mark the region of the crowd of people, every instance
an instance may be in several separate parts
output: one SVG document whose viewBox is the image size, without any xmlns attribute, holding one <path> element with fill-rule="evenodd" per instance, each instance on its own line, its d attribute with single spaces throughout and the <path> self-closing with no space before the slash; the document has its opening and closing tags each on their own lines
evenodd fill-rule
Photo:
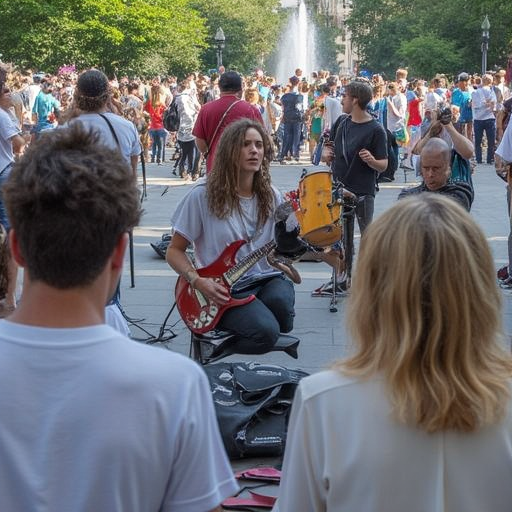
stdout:
<svg viewBox="0 0 512 512">
<path fill-rule="evenodd" d="M 262 261 L 255 261 L 244 276 L 224 274 L 225 281 L 205 273 L 233 241 L 245 240 L 241 258 L 272 248 L 288 255 L 303 252 L 296 224 L 290 223 L 283 196 L 271 183 L 270 166 L 273 160 L 282 165 L 301 159 L 301 149 L 313 158 L 318 144 L 333 176 L 355 197 L 355 213 L 362 236 L 357 271 L 347 305 L 354 350 L 349 358 L 300 382 L 293 406 L 276 512 L 449 510 L 470 512 L 510 510 L 512 492 L 508 477 L 512 474 L 512 357 L 501 327 L 501 298 L 488 241 L 468 212 L 473 198 L 469 160 L 482 163 L 482 136 L 487 137 L 487 164 L 497 157 L 510 164 L 512 125 L 507 123 L 510 95 L 500 72 L 475 78 L 461 72 L 452 87 L 441 74 L 428 83 L 407 79 L 407 71 L 399 68 L 394 79 L 385 83 L 381 76 L 348 80 L 322 71 L 305 78 L 299 68 L 283 87 L 259 70 L 245 78 L 233 71 L 220 70 L 219 76 L 190 75 L 184 79 L 111 80 L 97 69 L 51 76 L 16 73 L 0 78 L 0 221 L 10 250 L 6 273 L 24 268 L 22 301 L 16 304 L 11 285 L 4 286 L 3 308 L 9 316 L 0 323 L 0 510 L 219 511 L 221 502 L 238 489 L 222 444 L 205 373 L 187 358 L 132 341 L 105 324 L 105 307 L 118 291 L 128 234 L 141 219 L 136 170 L 140 157 L 161 166 L 172 156 L 165 149 L 179 145 L 178 175 L 197 181 L 203 159 L 208 176 L 189 189 L 176 209 L 166 261 L 189 286 L 188 291 L 213 315 L 233 297 L 247 301 L 224 312 L 218 325 L 239 335 L 237 353 L 268 353 L 280 334 L 293 329 L 295 292 L 291 280 Z M 372 221 L 378 176 L 386 174 L 393 159 L 416 165 L 424 183 L 403 192 L 397 204 Z M 194 244 L 195 262 L 186 250 Z"/>
</svg>

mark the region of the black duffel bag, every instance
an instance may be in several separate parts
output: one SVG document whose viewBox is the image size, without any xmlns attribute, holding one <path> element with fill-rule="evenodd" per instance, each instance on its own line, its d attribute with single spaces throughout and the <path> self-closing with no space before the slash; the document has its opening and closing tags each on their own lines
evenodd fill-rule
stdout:
<svg viewBox="0 0 512 512">
<path fill-rule="evenodd" d="M 300 379 L 309 374 L 300 370 L 292 370 L 281 366 L 251 362 L 240 363 L 220 363 L 204 366 L 210 383 L 220 430 L 227 453 L 231 459 L 260 456 L 280 456 L 284 452 L 288 419 L 295 390 Z"/>
</svg>

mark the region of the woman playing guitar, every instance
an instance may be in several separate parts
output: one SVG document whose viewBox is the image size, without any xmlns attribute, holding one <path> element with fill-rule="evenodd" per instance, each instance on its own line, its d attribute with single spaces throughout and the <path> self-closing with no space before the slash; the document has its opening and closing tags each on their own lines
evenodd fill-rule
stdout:
<svg viewBox="0 0 512 512">
<path fill-rule="evenodd" d="M 230 124 L 224 131 L 217 147 L 213 168 L 206 182 L 199 182 L 179 204 L 172 220 L 175 232 L 167 251 L 166 259 L 169 264 L 190 286 L 201 300 L 221 310 L 231 302 L 233 297 L 239 299 L 254 295 L 255 299 L 245 304 L 227 309 L 222 314 L 217 327 L 237 333 L 240 339 L 237 343 L 237 353 L 265 353 L 275 344 L 280 332 L 289 333 L 293 327 L 295 295 L 292 282 L 276 271 L 263 259 L 254 264 L 232 290 L 222 277 L 226 274 L 208 276 L 201 269 L 198 273 L 185 252 L 189 244 L 193 243 L 198 268 L 225 268 L 227 259 L 226 254 L 231 257 L 238 251 L 237 260 L 267 246 L 274 238 L 274 212 L 282 200 L 278 191 L 272 187 L 269 170 L 272 154 L 271 142 L 262 125 L 252 120 L 242 119 Z M 246 240 L 246 244 L 230 249 L 226 247 L 238 240 Z M 180 304 L 180 298 L 177 293 L 176 301 Z"/>
</svg>

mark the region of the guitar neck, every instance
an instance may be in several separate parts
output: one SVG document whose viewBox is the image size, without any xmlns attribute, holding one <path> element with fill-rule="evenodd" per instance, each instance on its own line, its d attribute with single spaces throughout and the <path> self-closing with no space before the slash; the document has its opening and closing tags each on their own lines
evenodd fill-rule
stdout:
<svg viewBox="0 0 512 512">
<path fill-rule="evenodd" d="M 261 259 L 267 255 L 276 247 L 275 241 L 271 241 L 260 248 L 252 252 L 228 270 L 224 275 L 226 282 L 231 286 L 237 281 L 253 266 Z"/>
</svg>

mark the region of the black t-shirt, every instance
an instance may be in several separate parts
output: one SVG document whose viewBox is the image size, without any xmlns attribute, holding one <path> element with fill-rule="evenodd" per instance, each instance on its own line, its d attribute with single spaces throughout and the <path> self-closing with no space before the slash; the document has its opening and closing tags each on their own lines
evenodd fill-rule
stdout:
<svg viewBox="0 0 512 512">
<path fill-rule="evenodd" d="M 463 182 L 448 182 L 446 185 L 434 191 L 428 189 L 424 183 L 420 184 L 419 186 L 402 189 L 397 199 L 402 199 L 413 196 L 418 194 L 427 192 L 443 194 L 452 198 L 456 201 L 468 211 L 470 211 L 474 196 L 473 188 L 469 183 Z"/>
<path fill-rule="evenodd" d="M 296 93 L 285 93 L 281 98 L 281 104 L 283 109 L 282 120 L 283 123 L 289 123 L 302 122 L 303 118 L 303 95 Z"/>
<path fill-rule="evenodd" d="M 356 123 L 352 121 L 350 116 L 341 116 L 331 131 L 331 138 L 334 142 L 334 160 L 332 166 L 334 180 L 340 180 L 346 188 L 357 195 L 375 195 L 376 189 L 376 178 L 378 173 L 363 161 L 358 154 L 361 149 L 367 149 L 378 160 L 387 158 L 387 137 L 384 129 L 380 123 L 373 119 L 363 123 Z"/>
</svg>

